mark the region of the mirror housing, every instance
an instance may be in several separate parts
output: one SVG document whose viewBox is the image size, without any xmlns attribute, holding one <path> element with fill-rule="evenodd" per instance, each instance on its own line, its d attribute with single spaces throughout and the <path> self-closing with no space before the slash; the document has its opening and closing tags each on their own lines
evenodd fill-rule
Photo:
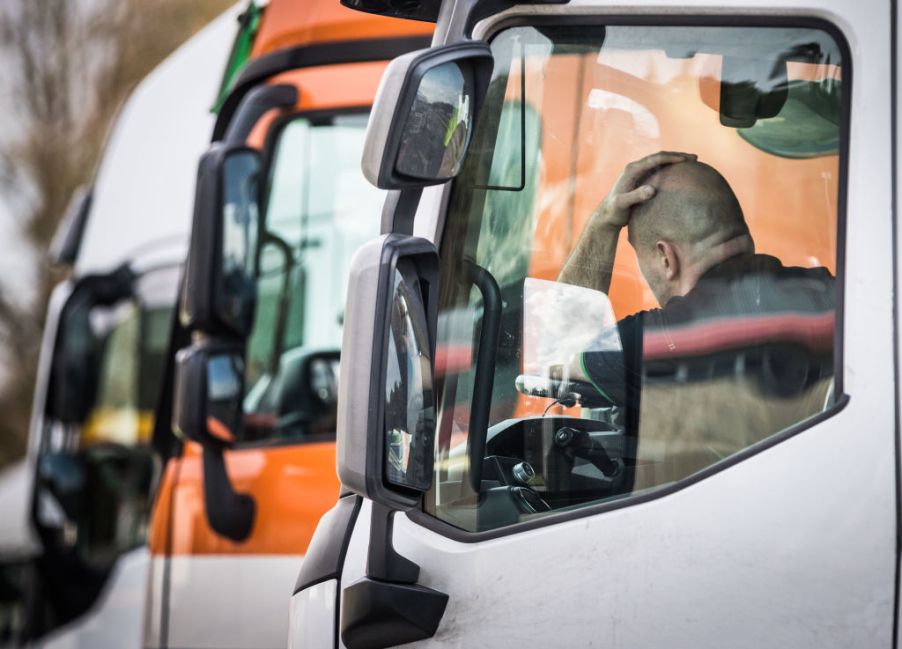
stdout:
<svg viewBox="0 0 902 649">
<path fill-rule="evenodd" d="M 175 395 L 173 409 L 173 429 L 179 436 L 197 442 L 203 446 L 219 450 L 231 447 L 241 434 L 243 417 L 244 373 L 244 351 L 242 345 L 209 340 L 204 340 L 179 351 L 176 356 L 175 381 Z"/>
<path fill-rule="evenodd" d="M 382 189 L 420 188 L 445 182 L 456 176 L 465 159 L 480 105 L 484 98 L 492 72 L 493 59 L 489 45 L 478 42 L 469 42 L 415 51 L 394 59 L 389 65 L 382 78 L 368 127 L 363 156 L 363 173 L 371 183 Z"/>
<path fill-rule="evenodd" d="M 438 290 L 438 254 L 432 242 L 417 237 L 389 234 L 367 243 L 356 253 L 351 266 L 342 352 L 342 375 L 339 387 L 337 437 L 338 473 L 343 486 L 394 510 L 407 510 L 416 505 L 422 493 L 431 487 L 433 470 L 435 423 L 435 399 L 432 387 Z"/>
<path fill-rule="evenodd" d="M 85 276 L 76 282 L 60 314 L 58 326 L 55 336 L 45 408 L 45 414 L 65 424 L 84 425 L 94 403 L 99 379 L 100 345 L 91 322 L 92 311 L 97 307 L 111 306 L 133 296 L 135 275 L 127 264 L 108 274 Z"/>
<path fill-rule="evenodd" d="M 249 334 L 253 323 L 256 295 L 255 273 L 260 227 L 259 202 L 262 161 L 258 151 L 248 147 L 214 143 L 201 159 L 199 164 L 192 231 L 185 273 L 185 282 L 180 309 L 180 317 L 184 328 L 203 331 L 209 335 L 221 334 L 243 338 Z"/>
</svg>

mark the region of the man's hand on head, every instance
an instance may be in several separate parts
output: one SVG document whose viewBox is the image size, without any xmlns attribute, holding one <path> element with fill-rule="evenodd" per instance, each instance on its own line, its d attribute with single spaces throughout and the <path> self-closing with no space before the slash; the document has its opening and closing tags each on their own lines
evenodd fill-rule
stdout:
<svg viewBox="0 0 902 649">
<path fill-rule="evenodd" d="M 590 222 L 593 227 L 612 230 L 617 232 L 628 224 L 632 208 L 652 198 L 655 194 L 655 188 L 647 184 L 638 184 L 656 169 L 664 166 L 697 159 L 695 154 L 662 151 L 629 163 L 615 182 L 611 190 L 598 207 Z"/>
<path fill-rule="evenodd" d="M 659 152 L 630 163 L 617 180 L 609 193 L 593 214 L 558 276 L 560 282 L 586 287 L 604 293 L 609 293 L 618 238 L 622 228 L 628 224 L 632 208 L 655 196 L 655 189 L 649 185 L 639 183 L 655 169 L 669 165 L 697 159 L 694 154 L 675 152 Z"/>
</svg>

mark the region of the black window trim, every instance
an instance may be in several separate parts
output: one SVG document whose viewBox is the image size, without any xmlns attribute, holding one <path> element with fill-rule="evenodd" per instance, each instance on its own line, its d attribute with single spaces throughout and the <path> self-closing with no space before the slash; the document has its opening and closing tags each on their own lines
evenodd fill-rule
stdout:
<svg viewBox="0 0 902 649">
<path fill-rule="evenodd" d="M 853 61 L 848 41 L 837 25 L 820 16 L 739 14 L 719 15 L 688 14 L 684 15 L 624 15 L 620 14 L 562 15 L 512 16 L 491 25 L 484 39 L 489 42 L 502 31 L 513 27 L 551 25 L 555 26 L 580 25 L 676 27 L 796 27 L 822 30 L 833 39 L 842 55 L 841 114 L 837 200 L 836 299 L 836 326 L 834 344 L 834 383 L 835 401 L 831 407 L 736 453 L 685 478 L 640 495 L 630 495 L 613 500 L 550 514 L 534 519 L 489 530 L 472 532 L 455 526 L 424 511 L 423 504 L 405 513 L 412 522 L 455 541 L 473 543 L 504 537 L 632 506 L 666 497 L 719 473 L 818 425 L 842 411 L 851 399 L 844 391 L 843 378 L 844 359 L 842 342 L 844 335 L 847 204 L 849 141 L 852 105 Z M 450 191 L 456 189 L 452 180 Z"/>
</svg>

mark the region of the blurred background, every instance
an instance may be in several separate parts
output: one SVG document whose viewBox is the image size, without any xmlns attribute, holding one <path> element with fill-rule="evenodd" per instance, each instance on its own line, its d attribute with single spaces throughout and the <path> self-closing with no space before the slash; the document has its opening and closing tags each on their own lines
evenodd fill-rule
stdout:
<svg viewBox="0 0 902 649">
<path fill-rule="evenodd" d="M 78 188 L 90 181 L 112 121 L 130 90 L 173 50 L 233 3 L 229 0 L 0 0 L 0 177 L 0 364 L 0 469 L 24 455 L 43 324 L 50 291 L 67 273 L 49 263 L 47 252 L 56 229 Z"/>
</svg>

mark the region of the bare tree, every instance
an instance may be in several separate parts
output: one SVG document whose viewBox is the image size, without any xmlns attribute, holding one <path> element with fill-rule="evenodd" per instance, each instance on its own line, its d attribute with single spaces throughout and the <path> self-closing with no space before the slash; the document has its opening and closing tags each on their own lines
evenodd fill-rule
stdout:
<svg viewBox="0 0 902 649">
<path fill-rule="evenodd" d="M 25 444 L 43 322 L 50 291 L 65 275 L 47 264 L 43 255 L 75 190 L 91 179 L 109 124 L 122 101 L 135 84 L 182 42 L 230 5 L 232 0 L 118 0 L 3 0 L 0 4 L 0 42 L 16 126 L 12 141 L 0 150 L 0 182 L 12 204 L 23 241 L 33 249 L 35 290 L 27 291 L 0 281 L 0 354 L 7 373 L 0 392 L 0 467 L 23 454 Z"/>
</svg>

